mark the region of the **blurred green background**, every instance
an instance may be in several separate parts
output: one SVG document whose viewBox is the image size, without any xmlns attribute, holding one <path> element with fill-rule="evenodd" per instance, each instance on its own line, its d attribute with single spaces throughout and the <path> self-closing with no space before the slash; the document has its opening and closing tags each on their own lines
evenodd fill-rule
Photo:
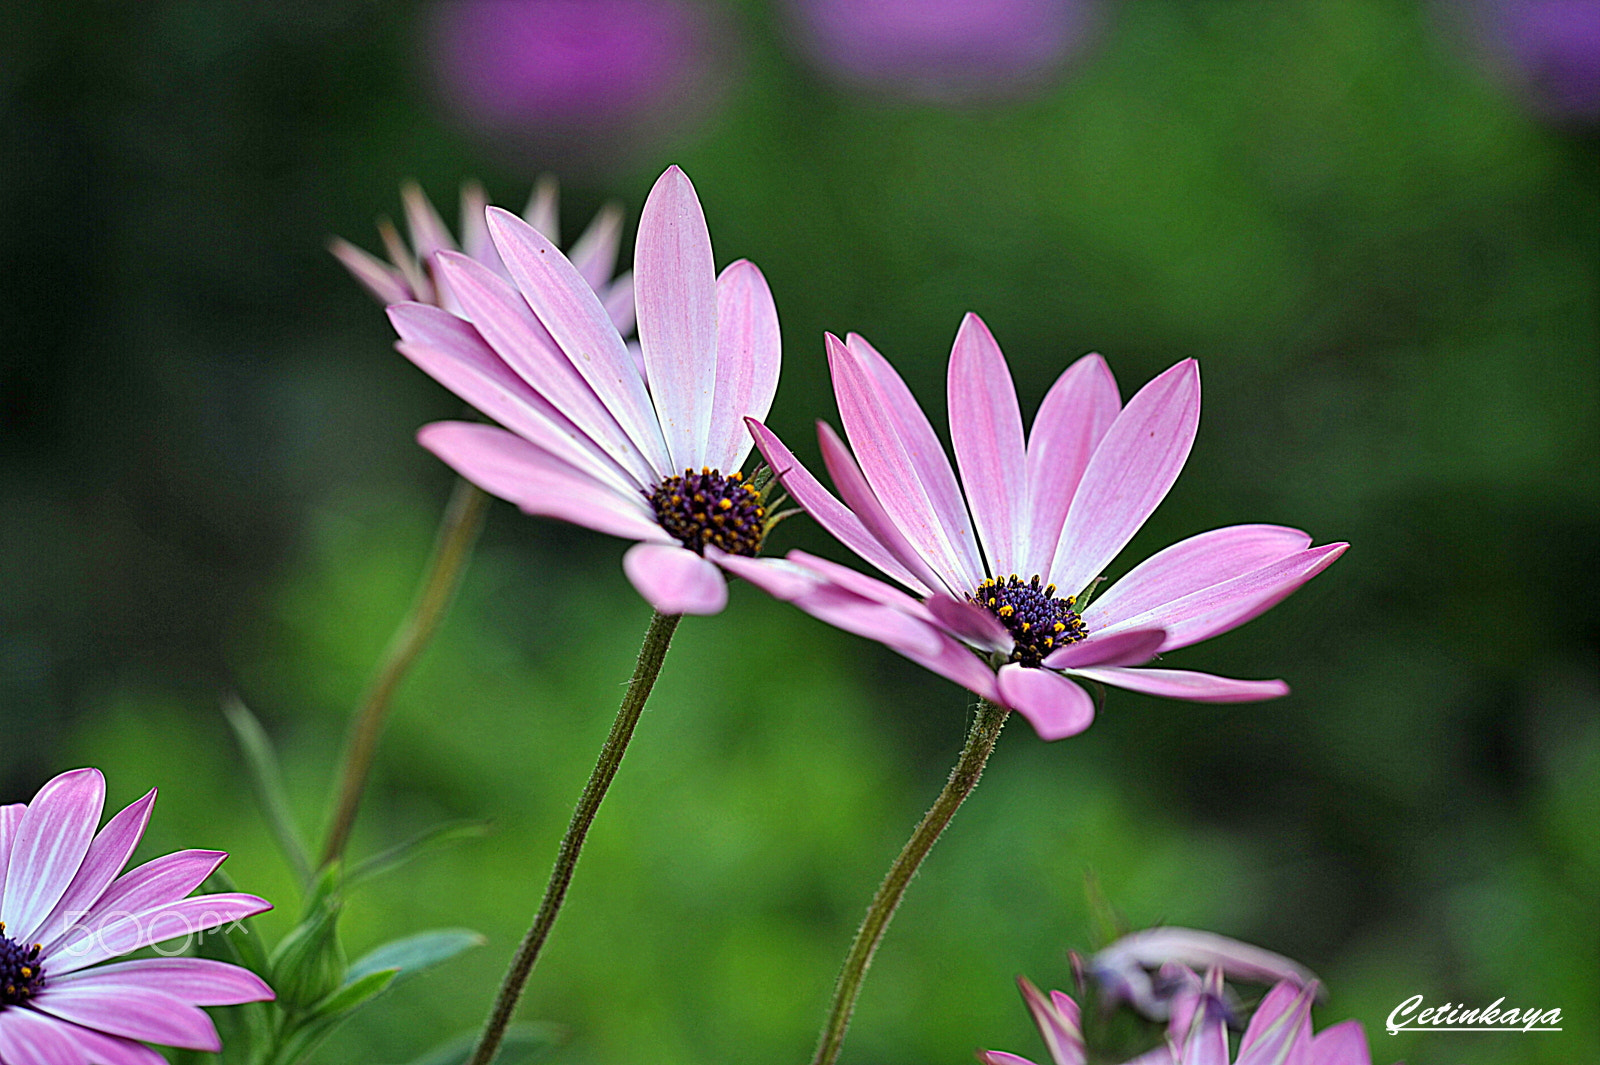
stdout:
<svg viewBox="0 0 1600 1065">
<path fill-rule="evenodd" d="M 791 18 L 756 0 L 722 6 L 716 92 L 692 118 L 514 144 L 475 131 L 436 102 L 419 4 L 170 0 L 0 7 L 0 797 L 17 801 L 62 768 L 101 765 L 120 804 L 157 785 L 164 796 L 141 854 L 218 846 L 242 888 L 292 901 L 295 887 L 252 805 L 219 702 L 238 692 L 279 741 L 301 825 L 316 833 L 348 712 L 413 589 L 450 481 L 412 434 L 460 405 L 393 352 L 385 318 L 323 250 L 330 233 L 373 247 L 372 219 L 398 213 L 397 183 L 415 176 L 450 215 L 465 176 L 517 207 L 539 171 L 561 172 L 569 233 L 608 199 L 636 212 L 659 170 L 677 161 L 697 183 L 720 264 L 748 256 L 768 275 L 783 323 L 786 370 L 770 422 L 809 459 L 814 418 L 835 419 L 820 334 L 861 331 L 896 363 L 941 429 L 947 349 L 964 311 L 980 312 L 1002 343 L 1029 414 L 1062 366 L 1088 349 L 1107 355 L 1126 395 L 1181 356 L 1200 357 L 1206 389 L 1201 437 L 1176 489 L 1112 571 L 1193 532 L 1239 521 L 1283 522 L 1355 546 L 1329 573 L 1249 627 L 1170 657 L 1171 665 L 1290 680 L 1292 697 L 1251 707 L 1197 706 L 1114 692 L 1089 733 L 1048 746 L 1014 722 L 980 787 L 911 890 L 869 980 L 843 1060 L 886 1065 L 967 1061 L 978 1045 L 1043 1056 L 1011 978 L 1069 988 L 1068 950 L 1093 948 L 1085 875 L 1130 922 L 1192 924 L 1263 944 L 1310 964 L 1332 988 L 1318 1024 L 1360 1018 L 1379 1062 L 1470 1065 L 1599 1061 L 1600 743 L 1595 670 L 1598 143 L 1593 123 L 1551 120 L 1443 9 L 1401 0 L 1154 0 L 1103 6 L 1070 64 L 1051 79 L 997 99 L 930 102 L 828 81 L 807 64 Z M 803 1060 L 859 912 L 961 744 L 969 696 L 890 654 L 738 586 L 725 615 L 685 621 L 521 1014 L 564 1030 L 558 1062 L 613 1065 Z M 366 854 L 445 817 L 493 818 L 495 830 L 360 891 L 345 918 L 351 953 L 410 930 L 460 924 L 485 932 L 488 946 L 399 992 L 330 1042 L 316 1062 L 401 1062 L 478 1021 L 539 894 L 558 838 L 626 681 L 648 613 L 619 572 L 620 543 L 496 506 L 460 602 L 401 696 L 353 849 Z M 1388 1036 L 1383 1018 L 1416 993 L 1440 1001 L 1562 1008 L 1563 1034 Z M 773 543 L 845 557 L 803 518 L 784 525 Z M 274 938 L 290 925 L 289 904 L 260 922 Z"/>
</svg>

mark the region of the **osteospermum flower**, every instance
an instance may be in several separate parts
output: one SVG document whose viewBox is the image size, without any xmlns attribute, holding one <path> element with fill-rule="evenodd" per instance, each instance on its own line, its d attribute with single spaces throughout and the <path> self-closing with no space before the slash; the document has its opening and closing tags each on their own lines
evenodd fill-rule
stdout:
<svg viewBox="0 0 1600 1065">
<path fill-rule="evenodd" d="M 1287 694 L 1283 681 L 1237 680 L 1184 670 L 1138 668 L 1156 656 L 1239 626 L 1280 601 L 1344 552 L 1345 543 L 1312 548 L 1305 532 L 1272 525 L 1240 525 L 1200 534 L 1155 554 L 1086 605 L 1083 596 L 1166 495 L 1186 459 L 1197 429 L 1200 401 L 1198 364 L 1186 359 L 1151 381 L 1124 408 L 1109 369 L 1098 355 L 1085 356 L 1065 371 L 1044 399 L 1027 440 L 1004 356 L 981 319 L 968 314 L 956 338 L 949 368 L 950 427 L 961 477 L 959 483 L 927 418 L 890 364 L 860 336 L 826 337 L 835 393 L 851 448 L 819 422 L 822 455 L 843 502 L 825 489 L 767 427 L 752 422 L 757 445 L 792 497 L 843 544 L 915 595 L 804 552 L 791 552 L 782 568 L 723 564 L 820 619 L 879 641 L 989 700 L 1024 714 L 1045 740 L 1075 734 L 1091 722 L 1094 702 L 1074 677 L 1157 695 L 1207 702 L 1251 701 Z"/>
<path fill-rule="evenodd" d="M 781 342 L 775 309 L 761 271 L 743 259 L 715 275 L 708 232 L 695 191 L 682 171 L 672 166 L 656 183 L 641 214 L 634 263 L 640 354 L 636 364 L 611 318 L 580 271 L 539 231 L 507 212 L 490 209 L 487 227 L 514 285 L 470 257 L 446 251 L 436 255 L 437 271 L 461 307 L 460 317 L 414 301 L 389 308 L 404 354 L 502 427 L 448 421 L 426 426 L 419 441 L 474 484 L 525 509 L 639 542 L 624 557 L 625 572 L 644 598 L 664 614 L 720 612 L 727 599 L 726 580 L 711 558 L 755 556 L 770 522 L 761 493 L 739 472 L 752 444 L 744 418 L 765 416 L 777 386 Z"/>
<path fill-rule="evenodd" d="M 1314 983 L 1303 987 L 1287 980 L 1276 985 L 1260 1003 L 1242 1037 L 1234 1065 L 1372 1065 L 1363 1027 L 1356 1021 L 1346 1021 L 1314 1034 L 1309 1013 L 1318 988 Z M 1204 980 L 1201 992 L 1180 1002 L 1168 1026 L 1166 1045 L 1141 1055 L 1126 1065 L 1229 1065 L 1228 1010 L 1223 1000 L 1222 970 L 1210 970 Z M 1058 990 L 1047 997 L 1023 977 L 1017 983 L 1048 1049 L 1052 1065 L 1085 1065 L 1087 1058 L 1077 1002 Z M 1035 1065 L 1019 1055 L 998 1051 L 978 1051 L 978 1060 L 986 1065 Z"/>
<path fill-rule="evenodd" d="M 192 850 L 166 855 L 119 876 L 146 828 L 156 793 L 152 791 L 116 815 L 96 834 L 106 791 L 100 771 L 88 768 L 63 773 L 44 785 L 30 803 L 0 806 L 0 1063 L 10 1065 L 164 1065 L 163 1057 L 137 1040 L 209 1052 L 222 1048 L 215 1027 L 200 1007 L 269 1000 L 274 994 L 261 979 L 241 967 L 199 958 L 169 956 L 99 964 L 140 948 L 199 933 L 271 908 L 260 897 L 230 893 L 188 897 L 227 857 L 223 852 Z"/>
<path fill-rule="evenodd" d="M 431 304 L 459 313 L 460 305 L 435 274 L 434 258 L 440 251 L 460 252 L 510 282 L 511 276 L 490 238 L 486 217 L 488 202 L 482 186 L 474 182 L 464 183 L 461 193 L 461 240 L 459 245 L 422 189 L 412 181 L 401 187 L 402 202 L 410 239 L 409 244 L 387 220 L 380 223 L 379 232 L 390 260 L 384 262 L 341 238 L 333 238 L 328 249 L 372 295 L 384 304 L 412 301 Z M 602 209 L 571 248 L 571 262 L 598 295 L 619 332 L 626 335 L 634 328 L 634 304 L 631 272 L 613 278 L 623 221 L 621 209 L 611 205 Z M 538 182 L 521 218 L 552 243 L 559 243 L 559 185 L 548 176 Z"/>
</svg>

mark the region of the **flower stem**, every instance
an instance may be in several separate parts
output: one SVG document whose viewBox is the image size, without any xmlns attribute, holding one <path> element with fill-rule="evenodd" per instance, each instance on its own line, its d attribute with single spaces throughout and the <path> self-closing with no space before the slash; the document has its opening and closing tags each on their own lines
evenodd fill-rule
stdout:
<svg viewBox="0 0 1600 1065">
<path fill-rule="evenodd" d="M 813 1065 L 832 1065 L 838 1056 L 863 981 L 874 954 L 910 881 L 957 810 L 976 786 L 1010 710 L 980 699 L 963 749 L 946 784 L 912 834 L 881 883 L 856 934 L 838 980 L 831 1010 L 813 1059 Z"/>
<path fill-rule="evenodd" d="M 658 674 L 681 615 L 666 615 L 656 612 L 645 635 L 633 675 L 596 764 L 581 795 L 561 844 L 541 904 L 505 975 L 489 1017 L 468 1065 L 487 1065 L 494 1060 L 528 978 L 561 907 L 588 830 L 615 775 Z"/>
<path fill-rule="evenodd" d="M 487 512 L 488 495 L 464 479 L 457 480 L 440 522 L 428 566 L 411 609 L 396 630 L 352 721 L 342 765 L 338 801 L 322 856 L 323 867 L 341 858 L 348 842 L 395 691 L 440 624 L 458 588 Z"/>
</svg>

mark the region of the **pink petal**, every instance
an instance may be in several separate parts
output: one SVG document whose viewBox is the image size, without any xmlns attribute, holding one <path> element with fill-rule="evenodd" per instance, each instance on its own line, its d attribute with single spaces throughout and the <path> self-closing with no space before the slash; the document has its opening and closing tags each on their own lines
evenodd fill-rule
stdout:
<svg viewBox="0 0 1600 1065">
<path fill-rule="evenodd" d="M 968 600 L 960 600 L 936 592 L 924 601 L 924 606 L 948 632 L 970 645 L 983 651 L 1009 653 L 1016 643 L 1010 632 L 987 610 Z"/>
<path fill-rule="evenodd" d="M 782 558 L 758 558 L 730 555 L 708 544 L 706 557 L 731 574 L 743 578 L 780 601 L 791 602 L 817 587 L 821 581 L 818 575 L 803 566 Z"/>
<path fill-rule="evenodd" d="M 554 245 L 560 243 L 559 210 L 559 184 L 552 175 L 541 175 L 522 214 L 522 219 Z"/>
<path fill-rule="evenodd" d="M 83 861 L 101 816 L 105 791 L 104 778 L 96 768 L 86 768 L 62 773 L 45 784 L 30 803 L 15 831 L 0 910 L 0 920 L 7 925 L 7 935 L 17 941 L 33 941 L 34 933 L 66 892 Z"/>
<path fill-rule="evenodd" d="M 403 207 L 411 237 L 411 243 L 417 261 L 425 266 L 430 264 L 432 257 L 439 251 L 456 251 L 456 245 L 447 228 L 429 199 L 416 182 L 407 182 L 402 186 L 401 193 Z"/>
<path fill-rule="evenodd" d="M 260 977 L 244 968 L 219 961 L 189 957 L 139 959 L 113 963 L 52 978 L 49 986 L 53 991 L 68 987 L 145 987 L 198 1006 L 222 1006 L 274 999 L 274 992 Z"/>
<path fill-rule="evenodd" d="M 1027 1007 L 1032 1015 L 1055 1065 L 1082 1065 L 1086 1059 L 1085 1047 L 1076 1003 L 1065 996 L 1047 998 L 1026 977 L 1018 977 L 1018 984 Z M 1069 1011 L 1064 1011 L 1059 1004 L 1063 1000 L 1072 1007 Z"/>
<path fill-rule="evenodd" d="M 621 464 L 633 471 L 644 470 L 644 479 L 653 482 L 663 477 L 665 452 L 653 423 L 645 432 L 635 432 L 571 360 L 515 289 L 482 265 L 455 253 L 442 253 L 437 260 L 440 273 L 478 333 L 513 370 Z M 491 220 L 503 215 L 491 207 Z"/>
<path fill-rule="evenodd" d="M 621 208 L 609 203 L 598 212 L 588 228 L 569 251 L 568 259 L 589 287 L 598 294 L 611 280 L 616 263 L 623 223 Z"/>
<path fill-rule="evenodd" d="M 636 329 L 636 307 L 632 271 L 620 275 L 606 288 L 602 298 L 602 304 L 619 335 L 626 336 Z M 629 348 L 640 377 L 648 385 L 647 376 L 644 369 L 641 351 L 636 351 L 636 344 L 630 343 Z"/>
<path fill-rule="evenodd" d="M 1095 666 L 1122 666 L 1141 665 L 1151 660 L 1160 649 L 1167 636 L 1164 629 L 1154 628 L 1127 631 L 1105 635 L 1093 634 L 1084 640 L 1066 645 L 1054 651 L 1044 659 L 1044 666 L 1054 669 L 1072 669 Z"/>
<path fill-rule="evenodd" d="M 720 612 L 726 605 L 728 592 L 726 581 L 717 567 L 696 553 L 676 544 L 640 543 L 629 549 L 623 560 L 624 571 L 643 598 L 661 614 L 713 615 Z"/>
<path fill-rule="evenodd" d="M 795 457 L 776 435 L 753 418 L 747 424 L 764 458 L 789 494 L 830 534 L 864 560 L 895 580 L 921 594 L 927 594 L 928 586 L 910 574 L 865 526 L 860 518 L 836 499 Z"/>
<path fill-rule="evenodd" d="M 1311 1065 L 1312 1031 L 1310 1017 L 1311 1002 L 1316 992 L 1316 985 L 1300 988 L 1287 981 L 1273 987 L 1258 1006 L 1241 1040 L 1236 1065 Z"/>
<path fill-rule="evenodd" d="M 1115 420 L 1091 458 L 1069 508 L 1062 535 L 1050 567 L 1049 579 L 1071 595 L 1083 589 L 1129 541 L 1165 496 L 1185 463 L 1197 429 L 1200 409 L 1200 383 L 1197 363 L 1190 358 L 1176 365 L 1146 384 Z"/>
<path fill-rule="evenodd" d="M 153 790 L 121 811 L 107 823 L 92 842 L 73 882 L 50 915 L 29 938 L 38 942 L 50 942 L 66 930 L 72 922 L 90 910 L 122 871 L 142 837 L 147 826 L 157 791 Z"/>
<path fill-rule="evenodd" d="M 175 997 L 147 987 L 118 984 L 105 986 L 70 985 L 58 988 L 52 985 L 35 1000 L 36 1008 L 53 1016 L 108 1034 L 189 1049 L 216 1051 L 221 1049 L 220 1039 L 209 1017 L 199 1008 Z"/>
<path fill-rule="evenodd" d="M 902 533 L 894 521 L 884 509 L 849 449 L 828 424 L 819 420 L 817 427 L 819 445 L 825 465 L 844 502 L 878 543 L 883 546 L 904 569 L 916 577 L 914 588 L 946 589 L 946 583 Z M 953 594 L 960 594 L 963 589 L 953 589 Z"/>
<path fill-rule="evenodd" d="M 959 595 L 976 588 L 984 576 L 970 523 L 949 463 L 925 418 L 900 380 L 880 357 L 862 357 L 829 334 L 825 338 L 836 398 L 853 452 L 880 503 L 899 530 L 940 577 L 944 586 Z"/>
<path fill-rule="evenodd" d="M 119 911 L 107 912 L 104 921 L 93 925 L 80 924 L 81 933 L 69 938 L 58 947 L 44 953 L 52 960 L 49 972 L 52 977 L 64 975 L 153 944 L 189 936 L 271 909 L 271 904 L 255 896 L 233 893 L 224 893 L 185 898 L 139 912 Z"/>
<path fill-rule="evenodd" d="M 726 473 L 741 468 L 753 442 L 745 418 L 763 419 L 769 411 L 778 383 L 781 359 L 781 337 L 776 312 L 767 283 L 758 268 L 744 259 L 728 266 L 716 281 L 716 379 L 703 462 Z"/>
<path fill-rule="evenodd" d="M 1311 1065 L 1371 1065 L 1370 1050 L 1360 1021 L 1350 1020 L 1332 1026 L 1315 1035 L 1311 1044 Z"/>
<path fill-rule="evenodd" d="M 643 492 L 646 486 L 637 475 L 621 467 L 500 362 L 468 363 L 452 352 L 399 341 L 395 347 L 421 369 L 484 415 L 597 481 L 623 493 Z"/>
<path fill-rule="evenodd" d="M 642 379 L 638 376 L 621 337 L 595 293 L 554 245 L 515 216 L 492 207 L 487 215 L 494 242 L 524 298 L 559 349 L 657 471 L 664 476 L 670 467 L 662 432 Z"/>
<path fill-rule="evenodd" d="M 62 1021 L 54 1022 L 88 1055 L 88 1061 L 95 1065 L 167 1065 L 166 1059 L 156 1051 L 142 1044 L 127 1039 L 98 1032 Z"/>
<path fill-rule="evenodd" d="M 1251 524 L 1221 528 L 1202 533 L 1172 545 L 1149 557 L 1095 598 L 1091 607 L 1092 631 L 1114 626 L 1123 620 L 1252 571 L 1309 547 L 1312 538 L 1299 530 L 1268 524 Z"/>
<path fill-rule="evenodd" d="M 1105 684 L 1148 694 L 1196 702 L 1219 703 L 1251 702 L 1281 697 L 1288 694 L 1289 687 L 1281 680 L 1240 680 L 1185 670 L 1113 667 L 1074 668 L 1073 673 Z"/>
<path fill-rule="evenodd" d="M 82 1049 L 70 1036 L 70 1026 L 46 1017 L 30 1008 L 7 1008 L 0 1011 L 0 1061 L 8 1065 L 86 1065 L 88 1059 Z"/>
<path fill-rule="evenodd" d="M 329 242 L 328 249 L 360 284 L 381 303 L 387 304 L 413 299 L 413 294 L 402 273 L 389 265 L 341 238 L 335 238 Z"/>
<path fill-rule="evenodd" d="M 963 320 L 952 349 L 947 386 L 952 441 L 974 521 L 988 557 L 992 574 L 1002 575 L 1015 572 L 1027 545 L 1020 544 L 1029 528 L 1025 449 L 1021 416 L 1009 368 L 995 339 L 978 315 L 968 313 Z"/>
<path fill-rule="evenodd" d="M 634 540 L 668 542 L 671 538 L 657 523 L 642 494 L 633 498 L 597 481 L 518 436 L 495 427 L 472 423 L 446 422 L 425 426 L 418 434 L 419 442 L 463 476 L 486 491 L 515 503 L 528 513 L 552 517 L 611 535 Z"/>
<path fill-rule="evenodd" d="M 3 896 L 10 853 L 17 829 L 27 809 L 26 804 L 14 804 L 0 805 L 0 896 Z"/>
<path fill-rule="evenodd" d="M 93 936 L 100 926 L 155 909 L 182 898 L 198 887 L 227 858 L 224 851 L 189 850 L 170 854 L 154 859 L 120 877 L 101 893 L 91 905 L 64 911 L 52 938 L 43 939 L 45 956 L 71 950 L 71 946 Z"/>
<path fill-rule="evenodd" d="M 1047 669 L 1026 666 L 1016 663 L 1007 663 L 1000 668 L 998 675 L 998 690 L 1002 702 L 1019 712 L 1032 723 L 1041 739 L 1050 741 L 1077 734 L 1088 727 L 1094 716 L 1094 702 L 1090 695 L 1076 684 L 1059 674 Z"/>
<path fill-rule="evenodd" d="M 680 168 L 672 165 L 656 181 L 640 215 L 634 262 L 638 331 L 659 423 L 677 472 L 704 464 L 716 381 L 718 332 L 716 279 L 710 241 L 700 204 L 690 181 Z"/>
<path fill-rule="evenodd" d="M 469 180 L 462 183 L 460 198 L 460 249 L 469 257 L 486 265 L 509 280 L 509 276 L 494 249 L 489 236 L 485 214 L 488 204 L 488 200 L 482 185 L 475 181 Z"/>
<path fill-rule="evenodd" d="M 1062 373 L 1045 397 L 1035 417 L 1028 442 L 1026 478 L 1029 502 L 1029 529 L 1018 569 L 1021 576 L 1044 575 L 1054 556 L 1068 510 L 1091 456 L 1121 410 L 1120 394 L 1109 368 L 1099 354 L 1082 356 Z"/>
<path fill-rule="evenodd" d="M 1161 650 L 1170 650 L 1189 645 L 1244 624 L 1283 600 L 1342 555 L 1349 545 L 1341 543 L 1295 553 L 1261 568 L 1150 609 L 1101 630 L 1106 632 L 1160 626 L 1167 630 L 1167 640 Z M 1092 605 L 1087 622 L 1093 632 L 1097 613 Z"/>
<path fill-rule="evenodd" d="M 411 303 L 390 306 L 388 315 L 403 339 L 395 347 L 447 388 L 480 411 L 563 460 L 625 492 L 643 489 L 655 483 L 655 474 L 613 421 L 608 421 L 606 437 L 620 443 L 614 456 L 519 376 L 484 342 L 472 325 L 437 308 Z"/>
<path fill-rule="evenodd" d="M 977 1060 L 985 1065 L 1036 1065 L 1032 1061 L 1014 1054 L 998 1051 L 985 1051 L 979 1050 L 977 1054 Z"/>
<path fill-rule="evenodd" d="M 907 594 L 903 591 L 876 578 L 830 560 L 796 549 L 787 554 L 787 559 L 804 567 L 827 582 L 866 599 L 883 604 L 924 623 L 937 624 L 937 620 L 924 601 Z"/>
<path fill-rule="evenodd" d="M 1223 990 L 1220 971 L 1212 970 L 1208 975 L 1205 991 L 1198 999 L 1198 1007 L 1189 1020 L 1178 1057 L 1184 1065 L 1228 1065 L 1229 1050 L 1228 1033 L 1225 1017 L 1218 1003 Z"/>
</svg>

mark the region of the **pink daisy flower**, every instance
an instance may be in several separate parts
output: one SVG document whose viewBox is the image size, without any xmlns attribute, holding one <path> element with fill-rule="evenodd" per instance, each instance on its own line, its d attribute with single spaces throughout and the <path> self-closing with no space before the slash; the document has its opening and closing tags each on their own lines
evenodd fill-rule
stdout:
<svg viewBox="0 0 1600 1065">
<path fill-rule="evenodd" d="M 460 306 L 460 315 L 412 301 L 389 308 L 402 353 L 499 425 L 447 422 L 426 426 L 419 441 L 471 482 L 532 514 L 549 516 L 638 542 L 624 557 L 624 571 L 643 597 L 662 614 L 714 614 L 727 603 L 726 580 L 714 559 L 755 556 L 770 523 L 762 495 L 739 471 L 753 444 L 743 419 L 764 417 L 777 387 L 781 336 L 767 283 L 755 265 L 741 259 L 716 274 L 702 209 L 689 179 L 673 166 L 656 183 L 641 214 L 634 263 L 640 349 L 633 356 L 588 278 L 538 230 L 506 212 L 490 208 L 487 228 L 513 283 L 469 256 L 443 251 L 435 259 L 437 273 Z"/>
<path fill-rule="evenodd" d="M 1261 1001 L 1243 1035 L 1236 1058 L 1230 1058 L 1227 1019 L 1230 1013 L 1223 1000 L 1223 972 L 1209 970 L 1200 993 L 1180 1000 L 1168 1027 L 1167 1044 L 1139 1056 L 1126 1065 L 1231 1065 L 1285 1065 L 1372 1065 L 1364 1030 L 1358 1021 L 1346 1021 L 1313 1034 L 1309 1011 L 1319 988 L 1315 983 L 1302 987 L 1290 981 L 1279 982 Z M 1047 997 L 1025 978 L 1018 978 L 1019 986 L 1047 1047 L 1052 1065 L 1086 1065 L 1087 1057 L 1077 1002 L 1058 990 Z M 977 1057 L 985 1065 L 1035 1065 L 1030 1060 L 1008 1052 L 979 1051 Z M 1201 979 L 1188 972 L 1197 984 Z"/>
<path fill-rule="evenodd" d="M 819 422 L 821 453 L 840 497 L 828 492 L 765 425 L 750 423 L 758 446 L 790 495 L 844 545 L 912 593 L 798 550 L 783 562 L 756 568 L 733 558 L 717 561 L 775 595 L 834 625 L 874 639 L 1000 706 L 1020 711 L 1047 741 L 1078 733 L 1093 720 L 1094 702 L 1075 678 L 1162 696 L 1206 702 L 1252 701 L 1287 694 L 1283 681 L 1236 680 L 1187 670 L 1139 668 L 1156 656 L 1234 628 L 1276 604 L 1336 559 L 1347 544 L 1311 548 L 1308 534 L 1274 525 L 1239 525 L 1200 534 L 1157 553 L 1086 604 L 1083 596 L 1168 493 L 1187 457 L 1199 423 L 1199 367 L 1187 359 L 1152 380 L 1124 407 L 1109 369 L 1098 355 L 1085 356 L 1066 370 L 1047 394 L 1026 440 L 1010 373 L 999 347 L 982 320 L 968 314 L 955 340 L 949 371 L 950 423 L 960 482 L 927 419 L 898 374 L 862 337 L 826 338 L 832 378 L 849 445 Z"/>
<path fill-rule="evenodd" d="M 138 1040 L 209 1052 L 222 1049 L 217 1030 L 200 1007 L 270 1000 L 274 993 L 259 977 L 240 967 L 201 958 L 169 956 L 99 964 L 134 950 L 208 930 L 271 908 L 263 899 L 241 893 L 188 897 L 223 861 L 224 852 L 191 850 L 167 855 L 118 876 L 144 833 L 156 794 L 154 790 L 116 815 L 96 834 L 106 791 L 100 771 L 87 768 L 63 773 L 44 785 L 30 804 L 0 805 L 0 1062 L 4 1065 L 164 1065 L 165 1058 Z"/>
</svg>

